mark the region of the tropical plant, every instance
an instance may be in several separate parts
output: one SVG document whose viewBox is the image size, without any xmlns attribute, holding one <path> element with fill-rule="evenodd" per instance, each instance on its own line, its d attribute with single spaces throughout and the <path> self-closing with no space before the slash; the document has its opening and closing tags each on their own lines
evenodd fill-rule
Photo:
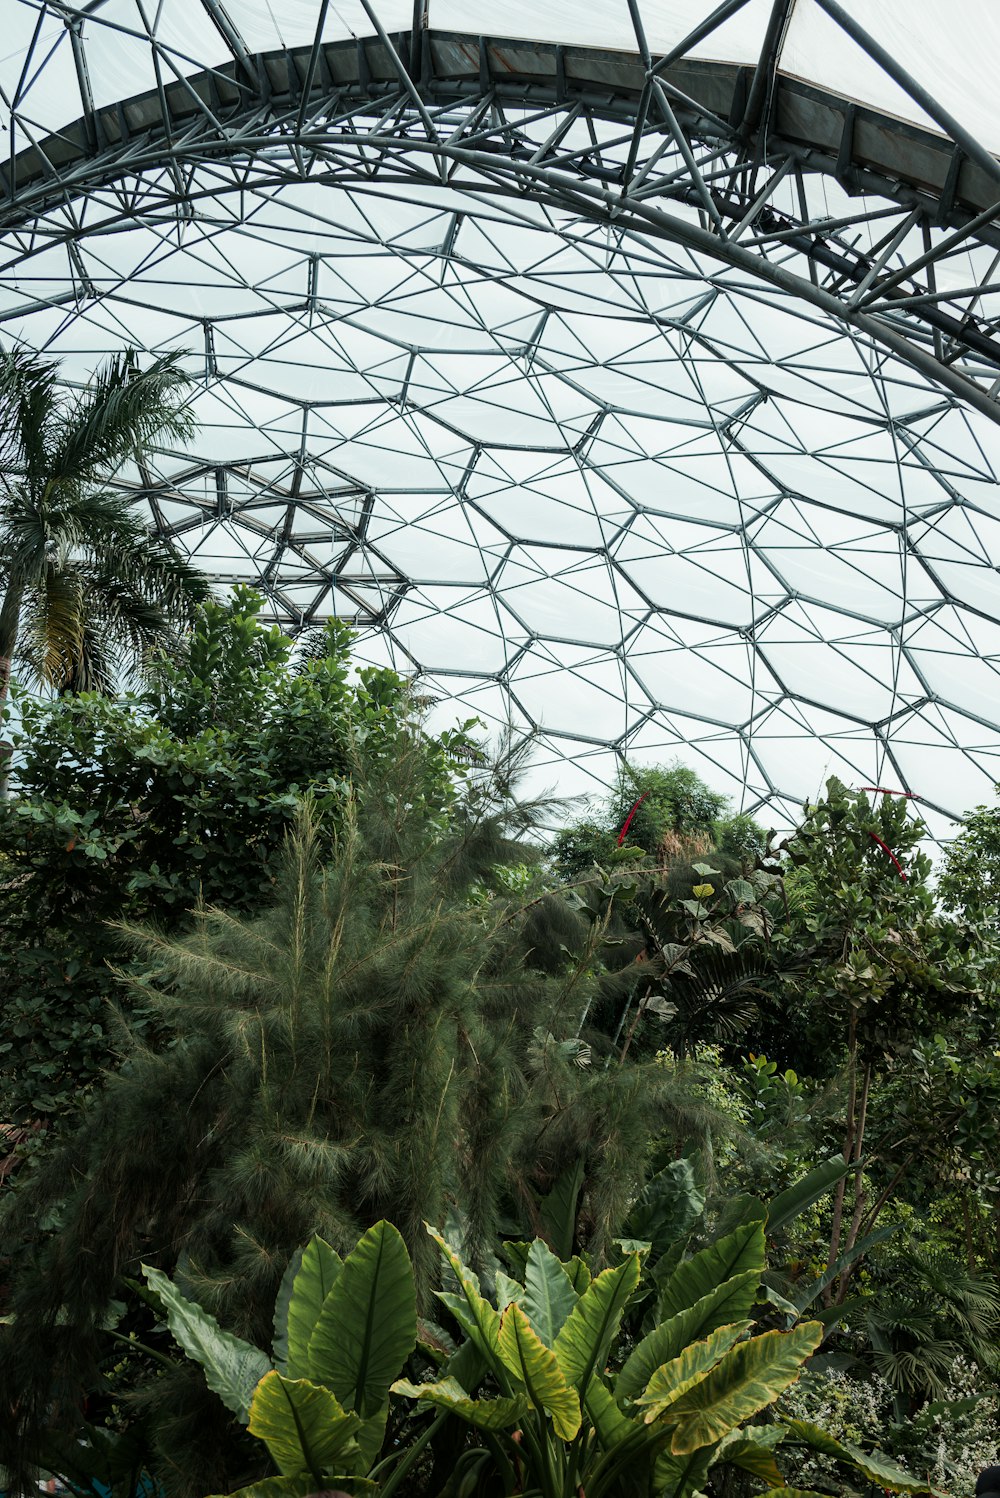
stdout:
<svg viewBox="0 0 1000 1498">
<path fill-rule="evenodd" d="M 702 1044 L 733 1044 L 753 1020 L 780 977 L 769 947 L 769 934 L 780 912 L 780 879 L 772 867 L 729 878 L 716 867 L 717 860 L 663 869 L 645 862 L 636 866 L 623 850 L 603 869 L 595 866 L 589 880 L 578 881 L 570 897 L 587 918 L 608 923 L 609 944 L 617 945 L 619 972 L 638 956 L 648 967 L 637 969 L 624 1007 L 600 1016 L 625 1056 L 635 1044 L 645 1055 L 668 1047 L 679 1058 L 691 1058 Z M 610 969 L 616 961 L 613 949 L 603 958 Z"/>
<path fill-rule="evenodd" d="M 42 1117 L 58 1125 L 72 1116 L 120 1051 L 111 1007 L 126 997 L 110 968 L 132 964 L 113 922 L 154 922 L 161 934 L 189 931 L 197 902 L 224 906 L 230 915 L 255 912 L 271 900 L 284 837 L 306 792 L 333 831 L 357 746 L 363 738 L 367 758 L 420 757 L 420 782 L 411 787 L 422 805 L 445 819 L 461 785 L 468 786 L 467 733 L 452 729 L 435 738 L 423 733 L 406 682 L 389 670 L 351 671 L 351 631 L 335 619 L 324 629 L 306 661 L 278 628 L 261 623 L 262 599 L 239 588 L 227 602 L 205 600 L 174 656 L 156 655 L 142 691 L 112 699 L 88 692 L 47 702 L 21 696 L 13 798 L 0 808 L 0 949 L 4 954 L 4 1033 L 0 1038 L 0 1118 L 26 1123 Z"/>
<path fill-rule="evenodd" d="M 639 767 L 623 764 L 612 792 L 591 804 L 586 818 L 559 830 L 552 843 L 553 862 L 560 876 L 568 881 L 583 877 L 595 865 L 606 866 L 618 845 L 625 842 L 633 851 L 642 850 L 659 868 L 688 867 L 691 859 L 713 851 L 721 858 L 728 878 L 754 866 L 766 850 L 766 836 L 749 815 L 730 815 L 728 797 L 711 790 L 694 770 L 677 763 L 670 766 Z"/>
<path fill-rule="evenodd" d="M 125 667 L 136 664 L 150 648 L 172 637 L 206 587 L 199 574 L 145 528 L 125 496 L 105 487 L 115 470 L 165 436 L 182 442 L 190 435 L 194 419 L 182 403 L 188 385 L 177 354 L 164 355 L 142 370 L 133 351 L 110 358 L 84 390 L 73 393 L 60 383 L 58 366 L 21 352 L 0 354 L 0 449 L 4 456 L 0 517 L 0 713 L 5 705 L 15 658 L 19 656 L 31 676 L 58 692 L 111 688 Z"/>
<path fill-rule="evenodd" d="M 923 1404 L 946 1396 L 953 1369 L 960 1358 L 975 1364 L 985 1377 L 995 1377 L 998 1367 L 997 1341 L 1000 1334 L 1000 1286 L 992 1275 L 972 1272 L 953 1258 L 932 1247 L 909 1244 L 878 1265 L 878 1293 L 868 1297 L 858 1309 L 871 1347 L 870 1359 L 877 1373 L 893 1391 L 896 1418 L 901 1424 Z"/>
<path fill-rule="evenodd" d="M 582 1164 L 584 1174 L 571 1233 L 600 1259 L 649 1170 L 649 1144 L 676 1116 L 684 1095 L 666 1067 L 619 1065 L 584 1021 L 595 986 L 613 981 L 596 970 L 604 927 L 574 924 L 578 953 L 539 965 L 534 958 L 540 902 L 505 893 L 494 870 L 524 856 L 523 844 L 511 844 L 489 789 L 467 796 L 434 788 L 448 750 L 404 724 L 383 739 L 376 714 L 343 740 L 350 780 L 328 786 L 329 808 L 304 808 L 273 887 L 271 908 L 251 918 L 203 908 L 191 936 L 128 928 L 137 961 L 123 977 L 132 1012 L 122 1042 L 125 1063 L 83 1114 L 78 1128 L 13 1195 L 3 1235 L 17 1261 L 0 1376 L 26 1430 L 52 1405 L 54 1376 L 68 1401 L 94 1387 L 103 1307 L 156 1245 L 171 1244 L 168 1271 L 181 1260 L 199 1295 L 241 1335 L 256 1336 L 291 1246 L 318 1231 L 339 1250 L 369 1223 L 393 1213 L 414 1257 L 421 1294 L 427 1294 L 434 1257 L 421 1223 L 459 1216 L 472 1261 L 481 1265 L 505 1218 L 532 1207 L 566 1169 Z M 188 1436 L 186 1482 L 220 1452 L 214 1432 L 207 1451 Z M 160 1383 L 158 1419 L 177 1414 Z M 0 1448 L 22 1438 L 0 1421 Z M 486 884 L 496 892 L 486 904 L 470 893 Z"/>
<path fill-rule="evenodd" d="M 842 1251 L 872 1232 L 882 1210 L 906 1171 L 906 1155 L 892 1159 L 889 1143 L 897 1132 L 894 1118 L 876 1118 L 877 1080 L 898 1070 L 915 1045 L 977 1008 L 987 955 L 970 944 L 971 930 L 962 919 L 943 915 L 936 906 L 929 859 L 919 848 L 925 831 L 904 800 L 882 793 L 873 805 L 865 791 L 852 792 L 831 777 L 825 798 L 807 809 L 802 824 L 783 846 L 791 871 L 786 882 L 793 896 L 789 919 L 773 932 L 778 952 L 794 956 L 797 966 L 787 977 L 785 1006 L 773 1016 L 771 1038 L 786 1049 L 790 1028 L 785 1019 L 795 1007 L 799 1043 L 806 1038 L 813 1075 L 844 1070 L 847 1104 L 842 1126 L 843 1158 L 854 1166 L 850 1193 L 845 1176 L 835 1197 L 828 1252 L 831 1267 Z M 883 1178 L 871 1193 L 864 1160 L 872 1137 L 880 1138 Z M 851 1273 L 843 1274 L 830 1298 L 846 1298 Z"/>
<path fill-rule="evenodd" d="M 645 1283 L 641 1248 L 598 1274 L 579 1256 L 561 1262 L 541 1239 L 525 1245 L 519 1278 L 497 1272 L 492 1296 L 439 1232 L 430 1232 L 443 1256 L 445 1283 L 437 1298 L 466 1339 L 456 1348 L 445 1329 L 418 1322 L 413 1278 L 403 1240 L 389 1224 L 377 1223 L 344 1260 L 318 1237 L 292 1260 L 277 1297 L 272 1356 L 228 1333 L 157 1270 L 145 1270 L 177 1341 L 203 1368 L 209 1386 L 266 1449 L 280 1476 L 259 1478 L 241 1491 L 245 1498 L 296 1498 L 335 1487 L 358 1493 L 376 1487 L 383 1496 L 420 1489 L 414 1474 L 422 1455 L 450 1427 L 465 1427 L 467 1438 L 455 1444 L 448 1490 L 558 1498 L 583 1491 L 594 1497 L 652 1492 L 675 1498 L 701 1490 L 712 1467 L 726 1464 L 761 1479 L 771 1491 L 788 1491 L 778 1461 L 793 1450 L 817 1448 L 888 1491 L 918 1494 L 929 1490 L 882 1456 L 834 1439 L 802 1420 L 746 1425 L 795 1381 L 823 1335 L 816 1321 L 750 1335 L 764 1260 L 763 1220 L 758 1218 Z M 411 1402 L 428 1416 L 401 1440 L 385 1441 L 390 1393 Z M 632 1302 L 656 1294 L 649 1328 L 637 1342 L 622 1344 L 621 1327 Z M 425 1378 L 397 1377 L 419 1340 L 418 1360 L 431 1369 Z"/>
</svg>

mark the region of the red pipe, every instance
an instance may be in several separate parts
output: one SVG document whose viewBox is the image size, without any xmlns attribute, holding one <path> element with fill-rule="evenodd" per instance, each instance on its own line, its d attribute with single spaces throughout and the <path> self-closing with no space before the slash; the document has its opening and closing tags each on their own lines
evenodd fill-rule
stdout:
<svg viewBox="0 0 1000 1498">
<path fill-rule="evenodd" d="M 636 812 L 639 806 L 649 793 L 647 792 L 640 796 L 633 806 L 619 834 L 617 841 L 617 846 L 621 846 L 623 843 Z"/>
<path fill-rule="evenodd" d="M 896 867 L 899 873 L 901 879 L 905 882 L 907 877 L 899 861 L 892 851 L 884 841 L 875 834 L 870 832 L 869 835 L 883 850 L 888 856 Z"/>
</svg>

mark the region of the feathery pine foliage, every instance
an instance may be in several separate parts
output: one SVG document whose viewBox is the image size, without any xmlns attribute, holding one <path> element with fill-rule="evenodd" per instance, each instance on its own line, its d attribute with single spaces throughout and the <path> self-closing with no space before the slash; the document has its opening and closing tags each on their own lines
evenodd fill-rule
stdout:
<svg viewBox="0 0 1000 1498">
<path fill-rule="evenodd" d="M 287 846 L 270 908 L 253 918 L 203 906 L 186 937 L 131 926 L 125 934 L 142 961 L 122 977 L 132 1010 L 145 1018 L 120 1072 L 93 1101 L 76 1134 L 15 1197 L 3 1227 L 6 1243 L 25 1246 L 16 1266 L 0 1398 L 21 1414 L 0 1440 L 0 1458 L 17 1459 L 19 1443 L 53 1404 L 66 1410 L 95 1381 L 104 1308 L 143 1259 L 173 1270 L 239 1335 L 262 1340 L 262 1322 L 294 1246 L 318 1231 L 336 1247 L 352 1243 L 364 1226 L 391 1214 L 407 1242 L 425 1296 L 433 1253 L 421 1224 L 457 1221 L 472 1262 L 483 1262 L 503 1217 L 531 1212 L 566 1171 L 581 1170 L 573 1240 L 600 1260 L 647 1172 L 650 1142 L 684 1103 L 667 1068 L 622 1066 L 583 1025 L 595 984 L 617 981 L 598 972 L 605 924 L 577 925 L 578 952 L 535 963 L 540 899 L 526 913 L 502 893 L 472 899 L 471 889 L 497 889 L 496 865 L 525 857 L 523 845 L 510 843 L 501 793 L 488 777 L 459 797 L 438 779 L 442 748 L 410 730 L 390 740 L 360 730 L 349 745 L 349 784 L 335 784 L 324 816 L 307 804 Z M 230 1459 L 210 1418 L 193 1415 L 191 1389 L 157 1382 L 154 1395 L 161 1436 L 183 1408 L 191 1451 L 185 1486 L 201 1461 L 204 1481 Z"/>
<path fill-rule="evenodd" d="M 149 648 L 173 637 L 207 587 L 202 578 L 167 543 L 149 534 L 125 497 L 103 487 L 125 460 L 134 459 L 163 437 L 184 441 L 194 425 L 182 402 L 188 385 L 176 355 L 167 355 L 141 370 L 134 350 L 109 358 L 86 388 L 74 394 L 59 383 L 58 367 L 23 352 L 0 352 L 0 454 L 4 459 L 0 511 L 0 710 L 4 707 L 15 657 L 32 677 L 59 692 L 111 688 L 124 670 L 140 665 Z"/>
</svg>

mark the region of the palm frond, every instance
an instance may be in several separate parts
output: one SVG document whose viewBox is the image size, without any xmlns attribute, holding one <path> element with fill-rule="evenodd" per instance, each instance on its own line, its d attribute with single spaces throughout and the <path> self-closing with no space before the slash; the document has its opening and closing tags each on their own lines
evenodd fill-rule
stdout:
<svg viewBox="0 0 1000 1498">
<path fill-rule="evenodd" d="M 49 437 L 57 419 L 60 398 L 57 380 L 57 367 L 27 350 L 16 349 L 12 351 L 0 351 L 0 471 L 11 488 L 7 470 L 30 471 L 44 462 Z"/>
<path fill-rule="evenodd" d="M 183 442 L 190 436 L 195 421 L 191 412 L 180 403 L 190 383 L 181 366 L 182 355 L 176 352 L 159 358 L 144 370 L 140 368 L 136 350 L 128 350 L 109 359 L 71 405 L 66 414 L 60 439 L 50 458 L 53 478 L 56 483 L 91 481 L 117 467 L 121 461 L 164 437 Z"/>
<path fill-rule="evenodd" d="M 43 586 L 30 592 L 20 635 L 20 655 L 35 677 L 44 684 L 59 690 L 74 672 L 80 655 L 84 625 L 84 601 L 81 580 L 76 572 L 51 562 L 45 569 Z"/>
</svg>

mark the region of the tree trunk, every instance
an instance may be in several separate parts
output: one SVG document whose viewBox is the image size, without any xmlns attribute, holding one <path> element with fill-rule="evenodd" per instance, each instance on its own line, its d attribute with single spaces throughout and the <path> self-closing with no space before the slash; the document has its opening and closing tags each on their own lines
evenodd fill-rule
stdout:
<svg viewBox="0 0 1000 1498">
<path fill-rule="evenodd" d="M 845 1163 L 851 1160 L 855 1142 L 857 1095 L 857 1012 L 852 1008 L 849 1022 L 848 1055 L 849 1090 L 843 1150 L 843 1156 Z M 843 1176 L 838 1183 L 835 1195 L 827 1267 L 831 1268 L 839 1255 L 847 1177 Z M 831 1287 L 824 1296 L 825 1304 L 831 1304 L 833 1292 Z"/>
<path fill-rule="evenodd" d="M 9 794 L 9 772 L 13 746 L 3 735 L 3 715 L 8 702 L 14 653 L 17 639 L 23 590 L 8 583 L 0 610 L 0 802 L 8 800 Z"/>
<path fill-rule="evenodd" d="M 852 1250 L 858 1239 L 866 1205 L 866 1197 L 863 1166 L 861 1162 L 866 1124 L 872 1072 L 872 1065 L 868 1062 L 864 1072 L 860 1105 L 852 1154 L 856 1164 L 854 1176 L 854 1208 L 844 1252 Z M 839 1277 L 836 1298 L 837 1304 L 843 1304 L 857 1261 L 845 1269 Z"/>
</svg>

